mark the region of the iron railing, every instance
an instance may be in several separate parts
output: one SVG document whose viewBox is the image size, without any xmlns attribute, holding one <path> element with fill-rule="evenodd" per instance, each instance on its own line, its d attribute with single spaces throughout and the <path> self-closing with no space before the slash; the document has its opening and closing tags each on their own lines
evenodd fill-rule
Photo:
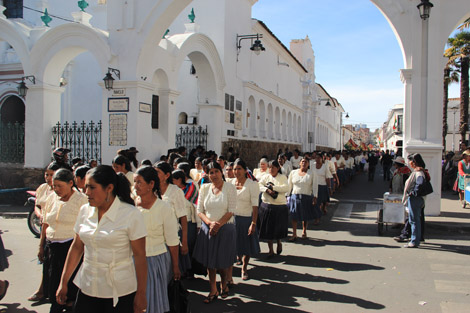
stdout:
<svg viewBox="0 0 470 313">
<path fill-rule="evenodd" d="M 98 123 L 92 121 L 88 123 L 83 121 L 80 123 L 74 122 L 70 123 L 65 121 L 62 125 L 59 121 L 52 129 L 52 139 L 51 144 L 53 150 L 58 147 L 62 147 L 71 150 L 70 157 L 80 157 L 84 162 L 88 162 L 92 159 L 94 159 L 101 163 L 101 142 L 102 124 L 100 120 Z"/>
<path fill-rule="evenodd" d="M 182 147 L 180 146 L 186 147 L 187 151 L 190 151 L 198 146 L 203 146 L 206 151 L 207 149 L 207 145 L 208 133 L 207 126 L 203 127 L 202 126 L 192 125 L 193 126 L 180 127 L 179 134 L 176 134 L 176 147 Z"/>
<path fill-rule="evenodd" d="M 11 163 L 24 163 L 24 142 L 25 132 L 24 123 L 15 122 L 15 123 L 0 123 L 0 162 Z"/>
</svg>

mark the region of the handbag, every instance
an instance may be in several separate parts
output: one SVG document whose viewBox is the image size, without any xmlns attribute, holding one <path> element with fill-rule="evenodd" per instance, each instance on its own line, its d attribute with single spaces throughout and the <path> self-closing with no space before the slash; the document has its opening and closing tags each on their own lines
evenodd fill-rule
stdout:
<svg viewBox="0 0 470 313">
<path fill-rule="evenodd" d="M 423 184 L 422 184 L 418 186 L 417 195 L 418 196 L 422 197 L 432 193 L 433 192 L 433 188 L 430 181 L 426 179 Z"/>
<path fill-rule="evenodd" d="M 175 281 L 173 278 L 168 285 L 168 295 L 170 308 L 169 312 L 174 313 L 191 313 L 189 302 L 189 293 L 180 280 Z"/>
</svg>

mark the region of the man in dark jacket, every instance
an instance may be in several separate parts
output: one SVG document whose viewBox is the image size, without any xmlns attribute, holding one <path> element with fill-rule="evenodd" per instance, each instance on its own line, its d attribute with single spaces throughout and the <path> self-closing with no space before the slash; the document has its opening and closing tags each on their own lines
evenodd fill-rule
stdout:
<svg viewBox="0 0 470 313">
<path fill-rule="evenodd" d="M 368 156 L 368 158 L 367 162 L 369 163 L 368 178 L 369 181 L 373 181 L 374 179 L 375 173 L 375 169 L 378 162 L 375 152 L 370 152 Z"/>
<path fill-rule="evenodd" d="M 391 177 L 391 172 L 390 172 L 393 162 L 393 157 L 390 155 L 389 150 L 386 150 L 385 154 L 382 155 L 380 162 L 382 166 L 384 175 L 384 180 L 390 181 Z"/>
</svg>

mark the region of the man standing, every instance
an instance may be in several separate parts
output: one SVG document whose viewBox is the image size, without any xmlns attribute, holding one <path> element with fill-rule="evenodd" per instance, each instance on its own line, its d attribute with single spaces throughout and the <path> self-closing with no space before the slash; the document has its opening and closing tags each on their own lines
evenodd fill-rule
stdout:
<svg viewBox="0 0 470 313">
<path fill-rule="evenodd" d="M 386 150 L 385 154 L 383 154 L 380 161 L 383 169 L 384 176 L 384 180 L 390 181 L 391 177 L 391 173 L 390 171 L 393 163 L 393 159 L 389 152 L 389 150 Z"/>
</svg>

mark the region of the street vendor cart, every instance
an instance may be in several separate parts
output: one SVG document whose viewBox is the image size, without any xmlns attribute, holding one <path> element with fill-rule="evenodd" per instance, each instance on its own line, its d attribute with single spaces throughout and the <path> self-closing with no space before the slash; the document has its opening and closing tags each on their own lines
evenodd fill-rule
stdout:
<svg viewBox="0 0 470 313">
<path fill-rule="evenodd" d="M 405 208 L 402 202 L 403 194 L 393 194 L 386 191 L 383 198 L 383 204 L 382 208 L 379 208 L 377 216 L 378 234 L 383 236 L 384 229 L 388 224 L 399 223 L 401 224 L 405 222 Z"/>
</svg>

